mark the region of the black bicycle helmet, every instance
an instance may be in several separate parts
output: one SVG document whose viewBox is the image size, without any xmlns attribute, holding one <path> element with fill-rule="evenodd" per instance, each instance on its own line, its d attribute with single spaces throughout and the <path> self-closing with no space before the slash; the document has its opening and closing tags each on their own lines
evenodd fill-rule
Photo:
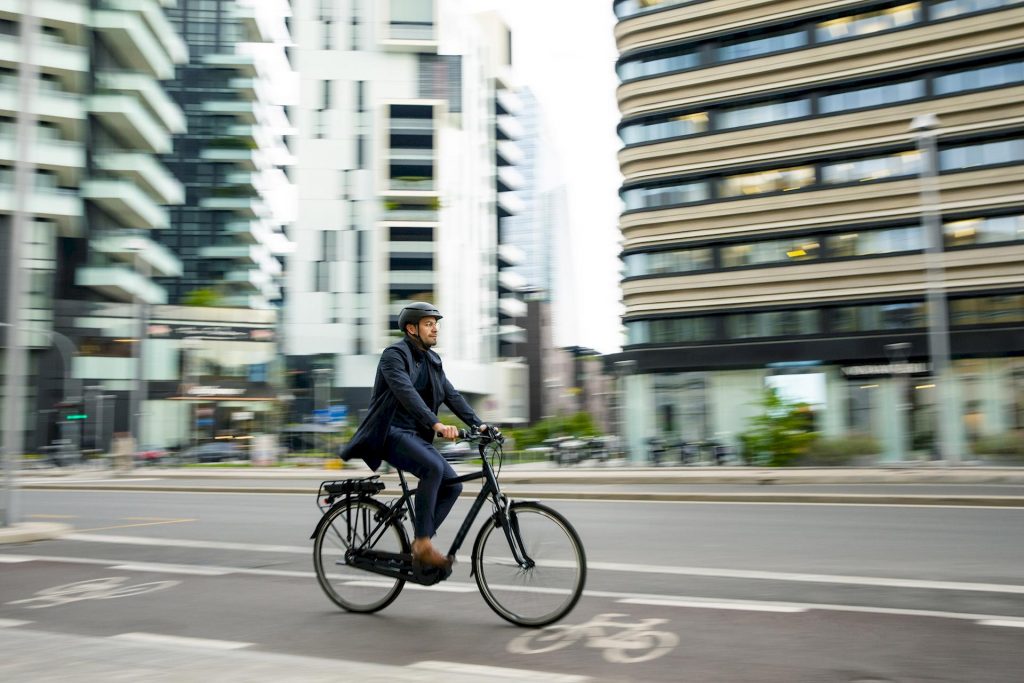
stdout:
<svg viewBox="0 0 1024 683">
<path fill-rule="evenodd" d="M 398 322 L 399 329 L 404 333 L 407 324 L 418 324 L 420 320 L 426 317 L 433 317 L 440 321 L 443 317 L 434 304 L 420 301 L 421 302 L 413 302 L 405 306 L 401 311 L 399 315 Z"/>
</svg>

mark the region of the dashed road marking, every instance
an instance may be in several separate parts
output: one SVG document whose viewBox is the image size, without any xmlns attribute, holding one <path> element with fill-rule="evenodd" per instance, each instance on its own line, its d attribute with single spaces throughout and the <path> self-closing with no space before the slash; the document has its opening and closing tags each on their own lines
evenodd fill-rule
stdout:
<svg viewBox="0 0 1024 683">
<path fill-rule="evenodd" d="M 116 569 L 128 571 L 137 571 L 193 575 L 214 576 L 220 576 L 233 573 L 233 570 L 227 568 L 201 565 L 180 565 L 156 563 L 128 563 L 110 567 Z"/>
<path fill-rule="evenodd" d="M 541 683 L 584 683 L 593 679 L 587 676 L 522 669 L 469 664 L 454 662 L 428 660 L 411 664 L 408 668 L 432 671 L 440 673 L 466 674 L 479 677 L 479 680 L 506 679 L 522 680 L 526 677 L 533 681 L 537 681 Z"/>
<path fill-rule="evenodd" d="M 797 613 L 806 612 L 808 608 L 794 605 L 734 601 L 696 600 L 653 598 L 628 598 L 617 601 L 623 604 L 697 608 L 725 610 L 754 611 L 788 613 Z"/>
<path fill-rule="evenodd" d="M 1024 628 L 1024 618 L 1020 619 L 986 619 L 978 620 L 977 624 L 981 625 L 1003 627 L 1007 627 Z"/>
<path fill-rule="evenodd" d="M 192 648 L 220 650 L 237 650 L 251 647 L 253 643 L 168 635 L 139 632 L 131 632 L 114 635 L 111 639 L 150 644 L 158 644 Z"/>
<path fill-rule="evenodd" d="M 33 622 L 25 620 L 9 619 L 0 619 L 0 628 L 13 628 L 26 625 L 33 623 Z"/>
</svg>

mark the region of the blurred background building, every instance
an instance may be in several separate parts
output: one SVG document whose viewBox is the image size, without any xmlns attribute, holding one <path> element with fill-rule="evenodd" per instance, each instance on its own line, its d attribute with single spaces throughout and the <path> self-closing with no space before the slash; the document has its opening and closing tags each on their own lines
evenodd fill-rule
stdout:
<svg viewBox="0 0 1024 683">
<path fill-rule="evenodd" d="M 877 436 L 886 458 L 929 457 L 934 447 L 936 388 L 928 373 L 926 238 L 921 226 L 919 193 L 922 162 L 909 123 L 921 113 L 939 115 L 938 162 L 944 265 L 954 367 L 958 441 L 1024 428 L 1024 123 L 1024 7 L 1020 1 L 980 0 L 821 3 L 806 1 L 745 3 L 620 0 L 614 3 L 617 25 L 622 184 L 623 290 L 627 343 L 619 359 L 636 361 L 626 384 L 629 436 L 634 452 L 642 452 L 644 437 L 654 434 L 691 441 L 715 438 L 735 443 L 765 385 L 812 407 L 817 428 L 829 438 L 861 433 Z"/>
<path fill-rule="evenodd" d="M 473 16 L 471 3 L 356 0 L 332 3 L 299 0 L 294 7 L 295 66 L 301 75 L 300 104 L 295 108 L 298 202 L 298 217 L 293 235 L 297 248 L 288 261 L 285 339 L 294 396 L 292 420 L 326 408 L 316 397 L 317 381 L 327 381 L 331 391 L 321 400 L 346 406 L 355 417 L 367 406 L 380 351 L 399 335 L 396 316 L 410 300 L 434 301 L 445 314 L 440 348 L 449 377 L 487 418 L 509 424 L 527 420 L 526 366 L 520 359 L 525 336 L 518 322 L 525 312 L 521 291 L 524 282 L 509 270 L 519 259 L 518 251 L 503 244 L 500 223 L 521 209 L 522 174 L 514 168 L 522 156 L 516 144 L 523 127 L 515 118 L 522 106 L 513 92 L 509 31 L 494 14 Z"/>
</svg>

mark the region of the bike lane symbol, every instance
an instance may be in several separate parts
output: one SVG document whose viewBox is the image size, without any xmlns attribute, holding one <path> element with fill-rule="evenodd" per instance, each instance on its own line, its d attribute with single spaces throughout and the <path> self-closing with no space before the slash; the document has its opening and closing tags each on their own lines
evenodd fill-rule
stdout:
<svg viewBox="0 0 1024 683">
<path fill-rule="evenodd" d="M 107 577 L 105 578 L 93 579 L 55 586 L 37 591 L 34 597 L 7 602 L 8 605 L 22 605 L 28 609 L 51 607 L 91 599 L 109 599 L 133 596 L 177 586 L 181 581 L 172 580 L 148 582 L 134 585 L 123 585 L 129 577 Z"/>
<path fill-rule="evenodd" d="M 632 623 L 614 620 L 618 618 L 629 618 L 626 614 L 606 613 L 597 615 L 589 621 L 578 625 L 554 625 L 518 636 L 509 643 L 508 651 L 514 654 L 537 654 L 551 652 L 571 646 L 582 640 L 584 647 L 601 649 L 605 660 L 615 663 L 639 663 L 659 658 L 673 650 L 678 644 L 678 636 L 673 632 L 656 630 L 652 627 L 667 623 L 667 619 L 651 618 Z"/>
</svg>

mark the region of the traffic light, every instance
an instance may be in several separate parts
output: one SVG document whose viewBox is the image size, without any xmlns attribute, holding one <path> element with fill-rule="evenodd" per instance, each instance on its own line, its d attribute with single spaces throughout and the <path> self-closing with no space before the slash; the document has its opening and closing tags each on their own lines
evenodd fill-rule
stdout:
<svg viewBox="0 0 1024 683">
<path fill-rule="evenodd" d="M 66 414 L 65 419 L 68 420 L 84 420 L 88 418 L 88 414 L 78 413 Z"/>
</svg>

